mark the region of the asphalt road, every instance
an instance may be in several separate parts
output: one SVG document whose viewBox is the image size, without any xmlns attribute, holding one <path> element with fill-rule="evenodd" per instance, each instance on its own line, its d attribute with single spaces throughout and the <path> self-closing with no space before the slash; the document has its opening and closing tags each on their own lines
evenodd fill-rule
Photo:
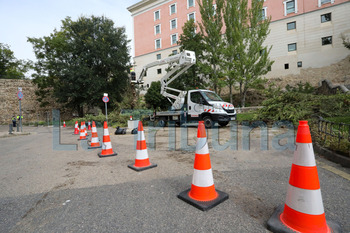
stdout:
<svg viewBox="0 0 350 233">
<path fill-rule="evenodd" d="M 212 138 L 217 133 L 209 131 L 209 147 L 214 178 L 216 188 L 229 194 L 229 199 L 207 212 L 203 212 L 177 198 L 177 194 L 191 187 L 193 170 L 194 152 L 184 146 L 179 140 L 186 138 L 180 128 L 169 132 L 168 128 L 157 129 L 154 139 L 145 127 L 150 161 L 159 166 L 142 172 L 135 172 L 126 166 L 134 163 L 135 155 L 134 135 L 113 135 L 115 129 L 109 128 L 113 149 L 119 155 L 102 159 L 97 156 L 100 149 L 84 151 L 85 142 L 77 142 L 78 136 L 72 135 L 74 128 L 65 128 L 61 130 L 61 143 L 78 144 L 78 150 L 68 151 L 53 150 L 52 127 L 24 127 L 24 131 L 31 134 L 19 136 L 0 137 L 0 232 L 241 232 L 269 232 L 266 228 L 266 222 L 272 214 L 275 207 L 284 203 L 293 155 L 293 150 L 277 150 L 273 146 L 273 138 L 285 132 L 268 129 L 267 139 L 257 130 L 253 130 L 250 139 L 250 149 L 246 151 L 242 129 L 238 128 L 237 137 L 229 145 L 237 144 L 237 150 L 229 148 L 220 151 Z M 326 217 L 341 223 L 344 232 L 350 232 L 350 170 L 316 156 Z M 188 127 L 187 145 L 194 146 L 196 141 L 196 127 Z M 220 129 L 220 144 L 224 144 L 230 136 L 230 127 Z M 261 140 L 268 143 L 268 150 L 261 150 Z M 0 132 L 6 132 L 7 128 L 1 125 Z"/>
</svg>

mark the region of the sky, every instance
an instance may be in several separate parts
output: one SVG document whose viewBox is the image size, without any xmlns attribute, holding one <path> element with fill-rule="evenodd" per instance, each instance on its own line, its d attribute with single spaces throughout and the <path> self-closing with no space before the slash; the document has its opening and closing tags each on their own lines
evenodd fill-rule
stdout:
<svg viewBox="0 0 350 233">
<path fill-rule="evenodd" d="M 38 38 L 50 35 L 55 29 L 60 30 L 62 23 L 60 22 L 68 16 L 72 18 L 73 22 L 81 16 L 104 16 L 114 21 L 115 27 L 125 27 L 128 39 L 132 40 L 133 36 L 133 30 L 131 13 L 126 8 L 142 0 L 0 0 L 0 43 L 7 44 L 14 53 L 14 56 L 18 59 L 30 60 L 35 61 L 35 57 L 31 43 L 27 42 L 27 37 L 33 37 Z M 131 41 L 129 45 L 131 49 L 130 53 L 133 57 L 133 42 Z"/>
</svg>

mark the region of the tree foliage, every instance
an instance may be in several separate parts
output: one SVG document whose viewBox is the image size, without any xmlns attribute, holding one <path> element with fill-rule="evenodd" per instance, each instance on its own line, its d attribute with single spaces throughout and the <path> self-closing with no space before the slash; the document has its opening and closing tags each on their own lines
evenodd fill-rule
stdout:
<svg viewBox="0 0 350 233">
<path fill-rule="evenodd" d="M 226 27 L 225 40 L 225 56 L 227 77 L 226 82 L 230 88 L 230 92 L 232 96 L 232 87 L 236 81 L 239 83 L 241 106 L 245 106 L 245 100 L 248 89 L 254 87 L 262 82 L 261 76 L 266 74 L 273 63 L 268 57 L 271 50 L 272 46 L 267 46 L 263 44 L 270 31 L 269 26 L 271 18 L 262 18 L 263 1 L 257 0 L 252 0 L 250 7 L 247 0 L 227 0 L 224 9 L 224 19 Z"/>
<path fill-rule="evenodd" d="M 48 36 L 41 38 L 28 38 L 28 42 L 32 43 L 37 60 L 35 67 L 36 73 L 33 75 L 39 88 L 37 93 L 42 104 L 45 104 L 45 96 L 51 93 L 58 102 L 63 104 L 68 108 L 77 110 L 81 117 L 83 114 L 83 107 L 103 106 L 101 99 L 104 93 L 108 93 L 112 104 L 117 101 L 121 101 L 123 92 L 128 84 L 128 79 L 127 72 L 129 59 L 128 50 L 128 42 L 125 32 L 125 28 L 119 28 L 115 27 L 113 21 L 107 18 L 91 16 L 92 17 L 80 17 L 77 21 L 73 21 L 69 16 L 62 21 L 62 25 L 60 30 L 56 30 Z"/>
<path fill-rule="evenodd" d="M 223 64 L 223 42 L 222 35 L 223 21 L 223 17 L 222 13 L 224 5 L 224 0 L 216 0 L 214 5 L 214 0 L 202 0 L 198 1 L 202 20 L 199 24 L 200 30 L 203 36 L 203 44 L 205 52 L 204 51 L 202 59 L 199 59 L 199 65 L 203 74 L 208 77 L 216 93 L 224 84 L 222 80 L 223 74 L 222 70 Z"/>
<path fill-rule="evenodd" d="M 189 50 L 195 52 L 197 61 L 202 59 L 203 55 L 204 47 L 202 42 L 203 38 L 202 33 L 196 33 L 197 27 L 195 20 L 191 19 L 186 22 L 182 28 L 183 32 L 180 36 L 178 44 L 181 46 L 179 51 Z M 204 78 L 201 74 L 200 67 L 197 63 L 188 69 L 185 73 L 181 75 L 181 77 L 173 81 L 170 85 L 171 87 L 182 90 L 188 90 L 198 88 L 203 88 L 206 86 L 206 82 Z"/>
<path fill-rule="evenodd" d="M 350 41 L 349 37 L 343 34 L 341 34 L 341 38 L 343 41 L 344 48 L 345 47 L 349 49 L 350 49 Z"/>
<path fill-rule="evenodd" d="M 15 58 L 14 53 L 9 47 L 8 45 L 1 43 L 0 44 L 0 79 L 24 79 L 25 77 L 25 73 L 29 70 L 31 66 L 31 62 L 29 61 L 19 60 Z"/>
<path fill-rule="evenodd" d="M 161 86 L 160 80 L 155 82 L 152 82 L 150 87 L 144 97 L 147 105 L 148 105 L 154 109 L 156 110 L 158 109 L 162 109 L 162 110 L 166 109 L 170 107 L 170 103 L 165 97 L 160 94 Z"/>
</svg>

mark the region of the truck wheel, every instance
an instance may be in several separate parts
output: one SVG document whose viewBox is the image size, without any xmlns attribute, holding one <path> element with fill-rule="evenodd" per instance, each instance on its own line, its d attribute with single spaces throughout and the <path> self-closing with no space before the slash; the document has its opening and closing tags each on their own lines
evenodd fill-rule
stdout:
<svg viewBox="0 0 350 233">
<path fill-rule="evenodd" d="M 229 122 L 230 121 L 226 121 L 224 122 L 219 122 L 219 125 L 223 127 L 227 125 Z"/>
<path fill-rule="evenodd" d="M 203 118 L 204 124 L 206 128 L 212 128 L 213 126 L 214 125 L 212 120 L 210 116 L 207 116 Z"/>
<path fill-rule="evenodd" d="M 158 126 L 160 127 L 164 127 L 168 124 L 167 123 L 165 120 L 159 120 L 158 122 Z"/>
</svg>

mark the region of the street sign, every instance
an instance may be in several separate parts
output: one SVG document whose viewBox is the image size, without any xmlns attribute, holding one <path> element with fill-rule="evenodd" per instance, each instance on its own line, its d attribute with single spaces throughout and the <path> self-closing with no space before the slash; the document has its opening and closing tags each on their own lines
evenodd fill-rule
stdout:
<svg viewBox="0 0 350 233">
<path fill-rule="evenodd" d="M 105 95 L 102 99 L 104 103 L 105 101 L 105 103 L 109 102 L 109 98 L 106 96 Z"/>
<path fill-rule="evenodd" d="M 18 91 L 17 94 L 18 99 L 21 100 L 23 98 L 23 94 L 22 91 Z"/>
</svg>

